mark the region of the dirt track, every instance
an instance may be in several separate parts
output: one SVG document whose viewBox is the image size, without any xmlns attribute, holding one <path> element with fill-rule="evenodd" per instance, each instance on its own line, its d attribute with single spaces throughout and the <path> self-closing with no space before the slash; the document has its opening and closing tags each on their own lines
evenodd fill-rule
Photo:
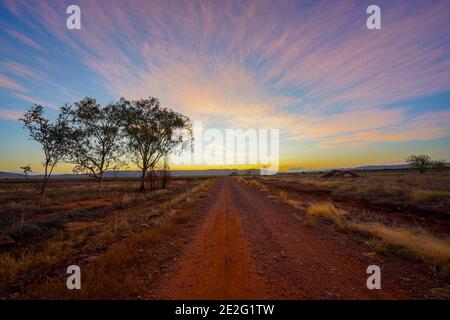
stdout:
<svg viewBox="0 0 450 320">
<path fill-rule="evenodd" d="M 235 178 L 223 178 L 211 192 L 212 205 L 207 208 L 202 224 L 182 255 L 163 277 L 159 297 L 165 299 L 402 299 L 410 297 L 410 292 L 395 286 L 396 279 L 382 273 L 382 290 L 368 290 L 366 284 L 368 263 L 349 253 L 305 226 L 294 216 L 273 203 L 265 194 L 240 183 Z"/>
</svg>

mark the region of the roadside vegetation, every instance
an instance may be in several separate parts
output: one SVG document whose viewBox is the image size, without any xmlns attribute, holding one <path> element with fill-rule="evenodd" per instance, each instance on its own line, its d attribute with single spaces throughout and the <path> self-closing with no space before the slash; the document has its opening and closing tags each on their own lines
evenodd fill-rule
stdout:
<svg viewBox="0 0 450 320">
<path fill-rule="evenodd" d="M 417 190 L 412 192 L 411 192 L 410 196 L 412 200 L 424 202 L 427 201 L 435 201 L 446 200 L 450 200 L 450 192 L 448 191 L 443 191 L 423 190 Z"/>
<path fill-rule="evenodd" d="M 337 199 L 352 199 L 366 202 L 370 204 L 382 206 L 399 207 L 416 211 L 418 214 L 432 212 L 444 215 L 450 215 L 450 169 L 441 172 L 431 171 L 422 174 L 412 170 L 376 171 L 372 172 L 360 171 L 357 178 L 340 177 L 328 178 L 323 178 L 323 173 L 293 174 L 287 174 L 274 177 L 270 176 L 261 178 L 259 181 L 282 190 L 305 193 L 312 193 L 321 192 L 325 196 Z"/>
<path fill-rule="evenodd" d="M 161 239 L 170 235 L 175 236 L 183 228 L 187 227 L 186 223 L 193 219 L 188 212 L 183 211 L 186 206 L 191 206 L 193 202 L 205 196 L 205 192 L 214 184 L 213 178 L 196 182 L 184 181 L 170 185 L 167 189 L 147 193 L 124 191 L 129 189 L 130 182 L 114 182 L 109 186 L 107 182 L 101 195 L 108 196 L 122 196 L 102 202 L 105 198 L 94 199 L 102 204 L 96 207 L 94 200 L 91 206 L 78 208 L 75 201 L 71 210 L 67 206 L 61 214 L 56 214 L 54 219 L 58 219 L 59 223 L 53 222 L 52 231 L 45 233 L 43 222 L 47 224 L 53 219 L 45 216 L 43 220 L 24 219 L 13 227 L 7 227 L 2 231 L 11 232 L 12 236 L 20 238 L 13 246 L 0 252 L 0 297 L 18 297 L 30 290 L 36 290 L 53 278 L 64 276 L 66 267 L 71 264 L 86 265 L 99 261 L 111 259 L 120 264 L 113 274 L 97 272 L 94 276 L 83 271 L 83 277 L 104 278 L 105 282 L 93 281 L 95 285 L 107 285 L 115 281 L 109 292 L 101 294 L 102 289 L 82 290 L 86 297 L 101 297 L 108 294 L 117 296 L 126 285 L 121 277 L 121 267 L 130 262 L 129 258 L 135 254 L 139 254 L 141 249 L 157 245 Z M 64 278 L 60 278 L 61 294 L 66 291 Z M 48 290 L 41 298 L 50 298 L 52 290 Z M 83 191 L 77 198 L 89 197 L 88 192 Z M 103 268 L 115 268 L 108 261 Z M 53 195 L 50 188 L 48 195 Z M 62 297 L 57 295 L 52 297 Z"/>
<path fill-rule="evenodd" d="M 305 219 L 305 223 L 308 225 L 316 225 L 319 219 L 324 219 L 333 222 L 342 228 L 344 225 L 344 217 L 347 213 L 344 210 L 338 209 L 330 202 L 321 202 L 319 203 L 311 203 L 308 208 L 306 212 Z"/>
<path fill-rule="evenodd" d="M 300 216 L 304 224 L 314 228 L 330 223 L 345 232 L 350 231 L 361 235 L 363 241 L 368 241 L 375 252 L 387 254 L 395 254 L 413 261 L 423 262 L 429 265 L 435 275 L 446 278 L 450 276 L 450 238 L 447 233 L 436 235 L 433 229 L 429 230 L 407 222 L 401 223 L 383 215 L 377 214 L 377 209 L 370 210 L 371 204 L 378 203 L 377 208 L 382 208 L 384 204 L 388 208 L 399 204 L 410 208 L 413 222 L 416 214 L 420 214 L 420 205 L 439 210 L 441 219 L 449 219 L 448 205 L 450 184 L 450 174 L 440 172 L 438 180 L 435 173 L 429 173 L 423 174 L 408 171 L 402 172 L 359 173 L 361 178 L 343 178 L 324 179 L 320 174 L 305 174 L 272 176 L 255 179 L 243 177 L 239 178 L 242 182 L 266 193 L 268 198 L 275 199 L 295 209 L 296 218 Z M 360 207 L 352 208 L 352 200 L 363 205 Z"/>
<path fill-rule="evenodd" d="M 349 215 L 346 211 L 336 208 L 332 202 L 324 202 L 322 203 L 312 203 L 308 208 L 306 212 L 305 222 L 310 225 L 317 225 L 320 218 L 330 221 L 337 225 L 341 229 L 361 232 L 374 237 L 383 241 L 383 244 L 374 245 L 374 249 L 387 252 L 400 254 L 408 258 L 425 262 L 433 265 L 438 274 L 445 276 L 450 276 L 450 238 L 441 239 L 429 233 L 422 229 L 403 226 L 390 226 L 380 222 L 373 222 L 359 221 Z"/>
</svg>

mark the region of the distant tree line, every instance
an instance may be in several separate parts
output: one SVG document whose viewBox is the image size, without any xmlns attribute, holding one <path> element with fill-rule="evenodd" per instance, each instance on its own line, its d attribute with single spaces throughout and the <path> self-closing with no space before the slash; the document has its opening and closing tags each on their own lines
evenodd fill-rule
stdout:
<svg viewBox="0 0 450 320">
<path fill-rule="evenodd" d="M 167 156 L 178 147 L 185 148 L 192 140 L 192 130 L 191 123 L 189 118 L 166 107 L 161 106 L 158 99 L 153 97 L 133 101 L 122 98 L 118 101 L 102 106 L 92 98 L 87 97 L 71 105 L 67 104 L 61 108 L 55 121 L 51 121 L 43 115 L 43 106 L 36 105 L 28 110 L 20 120 L 29 132 L 31 139 L 41 144 L 44 154 L 44 176 L 40 192 L 43 197 L 50 177 L 55 167 L 62 162 L 74 164 L 74 173 L 87 173 L 96 179 L 101 189 L 106 171 L 119 169 L 131 162 L 137 165 L 141 169 L 140 182 L 140 189 L 145 190 L 145 180 L 148 172 L 162 165 L 164 171 L 168 171 Z"/>
<path fill-rule="evenodd" d="M 414 169 L 418 169 L 421 174 L 422 174 L 428 169 L 433 169 L 437 172 L 441 172 L 442 171 L 446 168 L 446 164 L 444 160 L 440 161 L 432 161 L 430 156 L 424 154 L 420 154 L 418 155 L 410 155 L 410 156 L 406 158 L 406 162 Z"/>
</svg>

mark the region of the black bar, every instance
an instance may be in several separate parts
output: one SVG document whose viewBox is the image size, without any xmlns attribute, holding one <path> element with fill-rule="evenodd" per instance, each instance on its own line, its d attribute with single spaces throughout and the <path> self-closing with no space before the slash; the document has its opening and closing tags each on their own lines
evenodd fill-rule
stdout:
<svg viewBox="0 0 450 320">
<path fill-rule="evenodd" d="M 413 301 L 272 301 L 268 300 L 248 301 L 195 301 L 191 300 L 179 301 L 35 301 L 0 301 L 0 311 L 2 316 L 7 314 L 14 315 L 14 319 L 22 315 L 43 316 L 47 318 L 64 319 L 82 319 L 96 317 L 103 320 L 105 315 L 110 314 L 117 318 L 134 319 L 138 317 L 142 319 L 274 319 L 315 319 L 325 317 L 332 319 L 341 316 L 347 318 L 361 319 L 374 318 L 384 319 L 393 315 L 393 311 L 400 312 L 402 319 L 411 316 L 425 316 L 430 319 L 433 313 L 444 315 L 449 311 L 450 301 L 433 301 L 429 300 Z M 273 306 L 272 313 L 268 306 Z M 208 308 L 206 316 L 204 308 Z M 13 319 L 7 316 L 3 319 Z M 180 310 L 184 314 L 177 314 Z"/>
</svg>

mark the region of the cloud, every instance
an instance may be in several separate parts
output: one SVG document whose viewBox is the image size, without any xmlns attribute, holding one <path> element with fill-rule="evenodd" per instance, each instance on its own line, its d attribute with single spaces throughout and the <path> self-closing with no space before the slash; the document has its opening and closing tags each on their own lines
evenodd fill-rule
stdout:
<svg viewBox="0 0 450 320">
<path fill-rule="evenodd" d="M 45 51 L 45 48 L 35 41 L 31 39 L 23 34 L 17 31 L 13 30 L 6 30 L 6 31 L 9 35 L 15 39 L 20 41 L 25 44 L 33 48 L 41 51 Z"/>
<path fill-rule="evenodd" d="M 9 120 L 16 121 L 21 117 L 23 116 L 23 112 L 22 112 L 15 110 L 10 109 L 0 108 L 0 119 L 5 120 Z"/>
<path fill-rule="evenodd" d="M 25 79 L 39 81 L 45 81 L 45 79 L 44 74 L 40 71 L 35 69 L 13 61 L 4 61 L 2 62 L 1 63 L 2 69 L 6 70 L 19 76 Z"/>
<path fill-rule="evenodd" d="M 382 30 L 370 31 L 365 27 L 365 4 L 359 1 L 274 2 L 270 1 L 161 1 L 135 1 L 133 7 L 122 1 L 80 1 L 83 18 L 83 28 L 75 33 L 64 30 L 64 3 L 39 2 L 31 6 L 25 2 L 5 2 L 11 11 L 18 15 L 28 10 L 56 38 L 71 49 L 91 70 L 101 77 L 101 82 L 112 95 L 139 98 L 152 95 L 160 98 L 163 103 L 183 112 L 196 119 L 229 126 L 264 127 L 280 128 L 286 138 L 316 142 L 323 148 L 383 141 L 400 141 L 439 138 L 448 135 L 448 124 L 438 120 L 448 115 L 425 110 L 413 118 L 408 107 L 387 108 L 391 104 L 448 91 L 450 87 L 450 27 L 449 23 L 450 1 L 438 1 L 431 3 L 420 1 L 382 1 Z"/>
<path fill-rule="evenodd" d="M 41 99 L 18 93 L 15 93 L 14 95 L 22 100 L 29 102 L 36 105 L 40 105 L 44 107 L 48 107 L 54 109 L 59 109 L 59 107 L 55 104 L 51 103 L 47 101 L 41 100 Z"/>
<path fill-rule="evenodd" d="M 443 138 L 450 136 L 450 129 L 447 124 L 450 123 L 450 111 L 446 111 L 432 112 L 424 115 L 409 117 L 405 117 L 400 121 L 394 125 L 372 130 L 363 130 L 358 132 L 348 133 L 324 139 L 319 145 L 323 148 L 332 148 L 344 145 L 358 146 L 364 143 L 371 142 L 387 142 L 420 141 Z"/>
<path fill-rule="evenodd" d="M 34 67 L 33 67 L 13 61 L 8 60 L 0 62 L 1 69 L 20 77 L 24 81 L 33 81 L 41 85 L 47 85 L 55 88 L 58 92 L 63 94 L 71 100 L 73 101 L 81 99 L 82 95 L 76 93 L 72 90 L 58 83 L 59 82 L 52 81 L 50 77 L 43 72 Z M 28 101 L 30 101 L 31 97 L 27 97 Z M 47 105 L 51 105 L 51 103 L 46 103 Z"/>
<path fill-rule="evenodd" d="M 11 90 L 22 91 L 28 91 L 22 85 L 10 79 L 5 76 L 0 74 L 0 87 L 3 87 Z"/>
</svg>

